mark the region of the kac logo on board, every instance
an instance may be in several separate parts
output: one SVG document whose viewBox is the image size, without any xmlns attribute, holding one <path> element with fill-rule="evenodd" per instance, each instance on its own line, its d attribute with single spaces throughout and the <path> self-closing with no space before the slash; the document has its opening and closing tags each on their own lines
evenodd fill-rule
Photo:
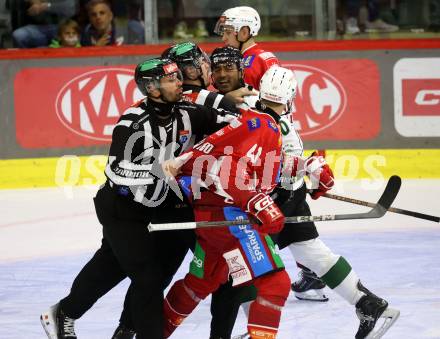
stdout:
<svg viewBox="0 0 440 339">
<path fill-rule="evenodd" d="M 298 86 L 297 95 L 295 99 L 295 111 L 294 118 L 296 122 L 296 127 L 302 135 L 314 134 L 330 127 L 343 115 L 347 105 L 347 95 L 344 88 L 337 78 L 325 71 L 316 67 L 298 64 L 289 64 L 289 66 L 294 72 L 298 82 Z"/>
<path fill-rule="evenodd" d="M 56 100 L 56 112 L 57 116 L 64 126 L 74 133 L 90 139 L 106 141 L 110 141 L 113 129 L 117 122 L 120 115 L 134 102 L 142 98 L 142 95 L 135 84 L 132 70 L 123 68 L 104 68 L 87 72 L 75 77 L 64 85 L 57 95 Z"/>
</svg>

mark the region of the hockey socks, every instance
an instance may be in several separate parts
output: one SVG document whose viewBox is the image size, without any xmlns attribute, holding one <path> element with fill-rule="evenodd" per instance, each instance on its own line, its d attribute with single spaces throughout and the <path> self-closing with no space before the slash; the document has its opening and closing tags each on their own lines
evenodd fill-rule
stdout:
<svg viewBox="0 0 440 339">
<path fill-rule="evenodd" d="M 313 271 L 332 289 L 348 302 L 356 307 L 356 312 L 360 321 L 359 329 L 356 335 L 356 339 L 376 339 L 381 338 L 386 331 L 392 326 L 399 316 L 400 312 L 387 306 L 387 302 L 381 298 L 376 296 L 362 286 L 357 275 L 353 270 L 349 263 L 342 257 L 334 254 L 320 239 L 316 238 L 311 240 L 290 244 L 289 248 L 296 260 Z M 383 324 L 377 324 L 380 317 Z"/>
<path fill-rule="evenodd" d="M 364 295 L 357 287 L 358 277 L 344 257 L 335 254 L 318 238 L 310 240 L 291 244 L 289 248 L 297 262 L 315 272 L 320 279 L 342 297 L 353 305 Z"/>
<path fill-rule="evenodd" d="M 248 327 L 248 331 L 251 339 L 270 339 L 275 338 L 278 330 L 281 314 L 282 307 L 274 304 L 260 297 L 258 297 L 255 301 L 251 303 L 249 311 Z"/>
<path fill-rule="evenodd" d="M 281 310 L 285 303 L 290 291 L 290 280 L 285 270 L 281 270 L 265 276 L 258 278 L 254 281 L 254 284 L 257 289 L 257 297 L 255 301 L 251 303 L 249 311 L 248 324 L 248 330 L 251 339 L 270 339 L 275 338 L 277 333 L 281 315 Z"/>
<path fill-rule="evenodd" d="M 335 264 L 330 268 L 328 272 L 324 274 L 321 278 L 327 285 L 348 302 L 354 306 L 364 294 L 356 287 L 359 279 L 356 273 L 352 269 L 352 268 L 342 255 Z"/>
<path fill-rule="evenodd" d="M 201 300 L 201 299 L 196 296 L 195 293 L 184 284 L 184 280 L 179 280 L 170 289 L 164 301 L 164 338 L 168 338 L 183 321 L 195 308 Z"/>
</svg>

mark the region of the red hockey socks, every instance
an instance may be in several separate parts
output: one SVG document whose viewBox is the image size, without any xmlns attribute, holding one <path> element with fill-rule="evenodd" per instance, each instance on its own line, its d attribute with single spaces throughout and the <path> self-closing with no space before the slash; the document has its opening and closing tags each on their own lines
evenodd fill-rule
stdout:
<svg viewBox="0 0 440 339">
<path fill-rule="evenodd" d="M 248 329 L 251 339 L 275 339 L 277 333 L 280 321 L 282 307 L 284 306 L 286 300 L 290 290 L 290 280 L 286 272 L 283 270 L 257 279 L 254 283 L 258 290 L 256 299 L 250 306 L 248 322 Z"/>
<path fill-rule="evenodd" d="M 185 285 L 183 280 L 178 280 L 170 289 L 164 301 L 164 338 L 168 338 L 190 313 L 191 313 L 201 300 L 194 293 L 194 292 Z"/>
<path fill-rule="evenodd" d="M 258 297 L 257 300 L 252 303 L 249 310 L 248 329 L 251 339 L 271 339 L 276 338 L 276 333 L 277 333 L 281 315 L 281 306 L 277 306 L 274 308 L 270 306 L 262 305 L 259 301 Z"/>
</svg>

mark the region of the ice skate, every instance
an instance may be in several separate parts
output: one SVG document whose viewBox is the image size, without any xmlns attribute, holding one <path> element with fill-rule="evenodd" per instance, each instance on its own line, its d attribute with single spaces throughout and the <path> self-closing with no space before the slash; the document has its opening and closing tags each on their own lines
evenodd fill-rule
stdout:
<svg viewBox="0 0 440 339">
<path fill-rule="evenodd" d="M 291 286 L 292 291 L 293 291 L 296 298 L 300 300 L 316 301 L 320 302 L 324 302 L 328 301 L 328 297 L 323 293 L 323 291 L 326 285 L 315 273 L 311 271 L 303 268 L 300 272 L 300 279 L 294 282 Z"/>
<path fill-rule="evenodd" d="M 114 333 L 111 339 L 133 339 L 136 333 L 131 329 L 122 324 L 119 324 Z"/>
<path fill-rule="evenodd" d="M 233 335 L 232 339 L 249 339 L 250 337 L 251 336 L 247 333 L 245 333 L 240 335 L 234 336 Z"/>
<path fill-rule="evenodd" d="M 56 313 L 58 306 L 58 304 L 51 306 L 49 310 L 45 312 L 40 315 L 40 320 L 43 327 L 49 339 L 58 339 L 58 336 L 56 332 Z"/>
<path fill-rule="evenodd" d="M 49 339 L 77 339 L 74 329 L 74 319 L 67 317 L 59 307 L 59 304 L 54 304 L 56 305 L 51 306 L 49 310 L 41 314 L 40 319 L 42 325 Z"/>
<path fill-rule="evenodd" d="M 366 294 L 356 304 L 356 312 L 360 322 L 359 328 L 355 337 L 357 339 L 377 339 L 382 337 L 394 323 L 400 315 L 400 311 L 395 309 L 389 308 L 387 301 L 375 295 L 363 286 L 359 280 L 358 285 L 358 289 Z M 383 319 L 383 323 L 378 322 L 379 319 Z"/>
</svg>

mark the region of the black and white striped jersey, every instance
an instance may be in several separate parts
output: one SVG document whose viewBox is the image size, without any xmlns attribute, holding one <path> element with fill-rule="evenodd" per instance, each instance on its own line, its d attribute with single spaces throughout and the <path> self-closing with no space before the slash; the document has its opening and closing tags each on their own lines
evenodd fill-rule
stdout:
<svg viewBox="0 0 440 339">
<path fill-rule="evenodd" d="M 223 109 L 227 111 L 234 112 L 238 112 L 236 105 L 230 100 L 223 95 L 219 93 L 210 91 L 202 88 L 200 86 L 184 84 L 183 87 L 183 100 L 191 102 L 207 107 L 211 107 L 217 109 Z"/>
<path fill-rule="evenodd" d="M 134 200 L 150 207 L 158 206 L 166 197 L 169 187 L 162 171 L 160 164 L 165 160 L 178 156 L 193 145 L 206 134 L 212 134 L 237 117 L 228 112 L 186 102 L 180 102 L 173 104 L 160 104 L 149 100 L 145 100 L 127 109 L 120 118 L 113 131 L 112 142 L 105 174 L 109 181 L 109 185 L 118 189 L 118 194 L 125 195 L 132 195 Z"/>
</svg>

